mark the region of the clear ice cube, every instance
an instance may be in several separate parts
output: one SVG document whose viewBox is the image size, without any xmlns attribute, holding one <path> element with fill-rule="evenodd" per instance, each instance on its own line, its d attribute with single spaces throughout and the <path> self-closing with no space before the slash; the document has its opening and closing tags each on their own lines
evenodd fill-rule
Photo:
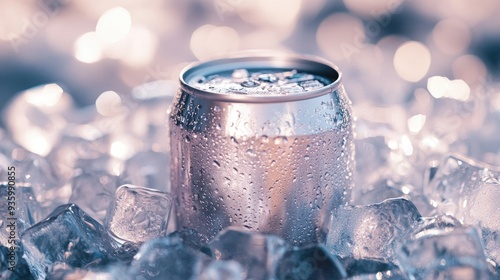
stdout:
<svg viewBox="0 0 500 280">
<path fill-rule="evenodd" d="M 431 181 L 424 189 L 425 193 L 438 213 L 451 215 L 455 217 L 464 224 L 475 226 L 481 229 L 481 235 L 486 246 L 486 254 L 496 262 L 500 262 L 500 243 L 497 241 L 500 234 L 500 208 L 498 203 L 500 200 L 500 170 L 499 168 L 480 163 L 459 155 L 448 155 L 441 162 L 435 175 Z"/>
<path fill-rule="evenodd" d="M 310 280 L 343 279 L 347 277 L 347 274 L 343 266 L 337 257 L 332 255 L 323 245 L 319 244 L 301 248 L 295 248 L 286 252 L 280 260 L 276 272 L 276 279 L 299 280 Z"/>
<path fill-rule="evenodd" d="M 167 193 L 152 189 L 130 185 L 124 185 L 116 189 L 113 201 L 106 215 L 105 224 L 109 231 L 116 237 L 121 240 L 137 243 L 141 243 L 153 238 L 165 235 L 172 203 L 171 196 Z"/>
<path fill-rule="evenodd" d="M 208 245 L 217 260 L 233 260 L 238 262 L 243 268 L 245 272 L 244 275 L 246 279 L 266 279 L 275 274 L 279 260 L 287 250 L 288 246 L 284 240 L 276 236 L 259 233 L 250 232 L 242 230 L 236 227 L 230 227 L 220 232 Z"/>
<path fill-rule="evenodd" d="M 351 202 L 352 205 L 365 205 L 379 203 L 386 199 L 395 198 L 404 198 L 411 201 L 417 208 L 422 215 L 431 216 L 434 214 L 435 209 L 428 201 L 414 186 L 400 182 L 396 182 L 389 178 L 383 178 L 371 185 L 366 186 L 361 190 L 357 187 L 357 194 Z"/>
<path fill-rule="evenodd" d="M 30 265 L 31 272 L 35 278 L 43 279 L 59 265 L 68 266 L 74 268 L 88 267 L 105 263 L 112 259 L 111 254 L 113 251 L 113 242 L 107 233 L 104 227 L 84 212 L 75 204 L 60 205 L 50 216 L 26 230 L 22 236 L 21 241 L 24 248 L 24 257 Z"/>
<path fill-rule="evenodd" d="M 441 224 L 433 227 L 429 225 L 433 223 L 424 223 L 423 228 L 419 227 L 402 242 L 401 246 L 398 250 L 397 257 L 401 269 L 406 272 L 410 279 L 492 279 L 491 271 L 489 271 L 481 240 L 476 230 L 471 227 L 450 227 L 448 222 L 441 221 Z"/>
<path fill-rule="evenodd" d="M 389 199 L 380 203 L 364 206 L 349 206 L 339 208 L 337 212 L 333 214 L 329 232 L 327 238 L 326 244 L 332 253 L 342 257 L 369 258 L 390 261 L 394 259 L 394 248 L 401 238 L 416 222 L 420 218 L 420 214 L 412 202 L 401 198 Z"/>
<path fill-rule="evenodd" d="M 135 279 L 162 279 L 183 280 L 196 279 L 203 267 L 203 263 L 208 261 L 208 256 L 183 244 L 181 240 L 177 238 L 163 237 L 161 238 L 153 239 L 146 242 L 142 245 L 139 251 L 134 257 L 131 268 L 131 273 Z"/>
</svg>

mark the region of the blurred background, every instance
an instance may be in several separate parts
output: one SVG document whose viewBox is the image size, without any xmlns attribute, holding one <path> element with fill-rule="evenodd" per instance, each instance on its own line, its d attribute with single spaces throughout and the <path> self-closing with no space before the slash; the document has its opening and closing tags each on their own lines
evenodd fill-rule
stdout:
<svg viewBox="0 0 500 280">
<path fill-rule="evenodd" d="M 397 0 L 255 0 L 206 0 L 194 1 L 154 0 L 146 2 L 134 1 L 101 1 L 91 4 L 82 0 L 65 0 L 21 1 L 0 0 L 0 106 L 4 107 L 7 102 L 16 92 L 39 84 L 55 82 L 65 87 L 79 106 L 92 104 L 102 92 L 110 90 L 127 94 L 133 86 L 159 79 L 177 79 L 178 72 L 189 62 L 207 59 L 234 51 L 259 48 L 297 52 L 325 57 L 339 66 L 345 74 L 345 84 L 354 102 L 361 100 L 369 100 L 381 105 L 395 104 L 409 99 L 417 87 L 426 89 L 428 78 L 437 75 L 465 81 L 470 89 L 488 81 L 498 80 L 500 66 L 500 2 L 495 0 L 446 0 L 437 2 L 430 0 L 411 1 Z"/>
<path fill-rule="evenodd" d="M 423 170 L 447 152 L 458 152 L 494 165 L 500 165 L 500 42 L 500 2 L 496 0 L 423 0 L 415 1 L 393 0 L 226 0 L 100 1 L 66 0 L 22 1 L 0 0 L 0 103 L 3 125 L 16 142 L 31 152 L 45 157 L 58 142 L 64 125 L 86 123 L 85 115 L 113 116 L 121 111 L 122 102 L 138 86 L 160 80 L 166 81 L 161 87 L 148 85 L 147 89 L 163 90 L 171 95 L 175 92 L 179 71 L 189 63 L 248 49 L 267 49 L 321 56 L 338 65 L 344 74 L 343 82 L 358 116 L 357 137 L 358 171 L 381 178 L 377 163 L 397 175 L 408 176 L 416 165 Z M 37 91 L 44 93 L 55 92 L 59 95 L 53 100 L 37 93 L 40 99 L 33 99 L 26 92 L 17 106 L 13 100 L 17 92 L 42 84 L 51 84 Z M 42 119 L 89 106 L 94 110 L 92 114 L 81 111 L 77 116 Z M 130 158 L 133 152 L 121 154 L 116 146 L 107 153 L 124 160 Z M 123 129 L 115 139 L 122 138 L 119 147 L 130 147 L 125 142 L 127 130 Z M 36 107 L 38 113 L 24 118 L 27 107 Z M 367 184 L 375 179 L 363 178 L 359 184 Z M 131 113 L 137 107 L 125 105 Z M 153 118 L 151 114 L 134 119 Z M 68 95 L 61 99 L 62 88 Z M 158 136 L 161 142 L 164 136 L 162 131 Z M 163 124 L 161 117 L 155 124 Z M 50 107 L 58 102 L 57 109 Z"/>
</svg>

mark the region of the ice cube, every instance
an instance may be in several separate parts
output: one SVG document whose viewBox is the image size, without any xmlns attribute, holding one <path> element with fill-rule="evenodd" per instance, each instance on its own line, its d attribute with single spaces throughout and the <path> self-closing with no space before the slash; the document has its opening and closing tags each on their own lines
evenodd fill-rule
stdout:
<svg viewBox="0 0 500 280">
<path fill-rule="evenodd" d="M 114 254 L 118 260 L 125 264 L 130 264 L 133 258 L 137 253 L 141 247 L 137 244 L 132 242 L 125 242 L 115 249 Z"/>
<path fill-rule="evenodd" d="M 438 213 L 451 215 L 455 217 L 464 224 L 475 226 L 481 228 L 481 232 L 488 256 L 498 263 L 500 260 L 500 244 L 497 239 L 500 233 L 500 207 L 498 203 L 500 199 L 500 169 L 498 168 L 474 161 L 471 159 L 455 154 L 446 156 L 441 162 L 435 175 L 429 184 L 424 189 L 425 193 L 435 207 Z"/>
<path fill-rule="evenodd" d="M 167 193 L 152 189 L 130 185 L 124 185 L 116 189 L 113 201 L 106 215 L 105 224 L 109 231 L 116 237 L 121 240 L 137 243 L 141 243 L 153 238 L 165 235 L 172 203 L 171 196 Z"/>
<path fill-rule="evenodd" d="M 358 190 L 358 195 L 352 201 L 352 205 L 365 205 L 377 203 L 381 202 L 386 199 L 393 198 L 403 197 L 406 195 L 401 188 L 408 188 L 407 186 L 397 183 L 390 179 L 383 179 L 376 182 L 372 185 L 364 187 L 362 191 Z M 410 197 L 404 197 L 408 199 Z"/>
<path fill-rule="evenodd" d="M 279 262 L 276 275 L 276 279 L 295 279 L 299 280 L 314 279 L 343 279 L 347 277 L 345 269 L 337 257 L 331 254 L 323 245 L 319 244 L 298 249 L 296 248 L 285 253 Z"/>
<path fill-rule="evenodd" d="M 104 263 L 112 259 L 111 254 L 113 251 L 112 240 L 108 235 L 104 227 L 84 212 L 76 204 L 67 204 L 59 207 L 50 215 L 44 220 L 27 229 L 21 237 L 21 241 L 24 248 L 24 257 L 30 265 L 30 269 L 33 276 L 39 279 L 45 278 L 48 273 L 52 272 L 56 265 L 62 265 L 75 268 L 88 267 Z"/>
<path fill-rule="evenodd" d="M 459 227 L 453 228 L 448 226 L 444 223 L 429 231 L 429 224 L 425 225 L 425 230 L 419 227 L 403 241 L 401 246 L 398 250 L 397 257 L 401 269 L 406 272 L 410 279 L 491 279 L 491 272 L 489 271 L 480 237 L 475 229 L 471 227 Z"/>
<path fill-rule="evenodd" d="M 348 279 L 353 280 L 370 280 L 393 279 L 391 280 L 402 279 L 400 280 L 407 279 L 397 266 L 392 263 L 388 262 L 384 262 L 371 259 L 356 259 L 348 257 L 340 260 L 344 266 L 348 275 Z"/>
<path fill-rule="evenodd" d="M 118 177 L 109 174 L 103 171 L 92 171 L 88 173 L 85 172 L 74 177 L 71 182 L 72 190 L 72 194 L 69 200 L 70 203 L 75 203 L 83 210 L 98 221 L 102 223 L 103 222 L 110 204 L 113 201 L 115 190 L 119 187 L 120 181 Z"/>
<path fill-rule="evenodd" d="M 431 216 L 434 214 L 435 209 L 420 192 L 412 185 L 400 182 L 396 182 L 389 178 L 382 178 L 381 180 L 376 182 L 372 185 L 361 188 L 361 190 L 357 188 L 357 197 L 351 201 L 351 205 L 365 205 L 378 203 L 390 198 L 404 198 L 411 201 L 417 208 L 422 215 Z"/>
<path fill-rule="evenodd" d="M 0 279 L 27 280 L 34 279 L 29 269 L 28 264 L 25 259 L 22 258 L 23 252 L 22 247 L 11 248 L 11 243 L 6 246 L 0 245 Z"/>
<path fill-rule="evenodd" d="M 394 248 L 399 240 L 416 222 L 420 215 L 414 204 L 405 199 L 398 198 L 396 199 L 389 199 L 377 204 L 362 206 L 349 206 L 339 208 L 337 212 L 333 214 L 326 244 L 333 254 L 336 254 L 342 257 L 369 258 L 390 261 L 394 259 Z"/>
<path fill-rule="evenodd" d="M 204 262 L 208 261 L 208 256 L 183 244 L 180 239 L 167 237 L 160 237 L 162 238 L 153 239 L 143 244 L 132 262 L 131 273 L 137 279 L 161 279 L 184 280 L 195 279 L 201 271 Z"/>
<path fill-rule="evenodd" d="M 19 243 L 19 238 L 23 232 L 41 218 L 39 216 L 40 208 L 36 200 L 31 186 L 26 184 L 14 184 L 15 180 L 12 180 L 11 183 L 7 182 L 0 182 L 0 244 L 9 247 L 14 241 L 8 241 L 11 240 L 15 240 Z M 19 173 L 19 171 L 11 171 L 14 172 Z M 9 202 L 14 204 L 10 206 Z M 8 238 L 12 236 L 16 238 Z"/>
<path fill-rule="evenodd" d="M 168 237 L 178 239 L 187 246 L 211 256 L 212 252 L 208 247 L 209 238 L 199 233 L 193 229 L 183 229 L 170 233 Z"/>
<path fill-rule="evenodd" d="M 208 264 L 203 270 L 199 278 L 201 280 L 244 280 L 244 270 L 240 264 L 235 261 L 230 260 L 228 261 L 214 261 Z"/>
<path fill-rule="evenodd" d="M 217 260 L 233 260 L 238 262 L 243 268 L 245 272 L 244 275 L 246 279 L 266 279 L 275 274 L 279 260 L 287 250 L 288 246 L 284 240 L 276 236 L 250 232 L 234 227 L 229 227 L 218 234 L 214 239 L 209 242 L 209 247 Z"/>
</svg>

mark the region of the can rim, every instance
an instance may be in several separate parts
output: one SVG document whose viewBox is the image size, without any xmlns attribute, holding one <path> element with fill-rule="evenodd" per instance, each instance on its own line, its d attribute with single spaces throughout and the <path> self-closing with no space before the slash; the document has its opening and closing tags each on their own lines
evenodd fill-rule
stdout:
<svg viewBox="0 0 500 280">
<path fill-rule="evenodd" d="M 228 56 L 221 58 L 210 60 L 191 63 L 181 71 L 179 79 L 181 85 L 181 89 L 185 91 L 189 94 L 211 100 L 233 102 L 258 103 L 270 103 L 292 101 L 308 99 L 332 93 L 340 87 L 342 78 L 342 73 L 337 66 L 326 60 L 317 56 L 290 54 L 276 54 L 248 52 Z M 322 68 L 324 72 L 329 72 L 334 75 L 328 75 L 317 73 L 316 74 L 324 76 L 333 82 L 319 89 L 309 91 L 304 93 L 287 95 L 253 95 L 235 94 L 217 93 L 198 89 L 188 84 L 188 80 L 203 73 L 214 73 L 241 68 L 236 66 L 242 63 L 246 63 L 250 66 L 254 66 L 247 68 L 292 69 L 296 68 L 299 70 L 307 66 L 311 67 Z M 314 69 L 307 72 L 317 72 Z"/>
</svg>

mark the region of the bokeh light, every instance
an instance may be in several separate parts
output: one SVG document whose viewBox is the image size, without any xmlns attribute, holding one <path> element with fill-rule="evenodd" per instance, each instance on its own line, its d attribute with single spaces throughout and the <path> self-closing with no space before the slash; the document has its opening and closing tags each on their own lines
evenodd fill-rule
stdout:
<svg viewBox="0 0 500 280">
<path fill-rule="evenodd" d="M 462 79 L 470 85 L 474 85 L 482 83 L 486 80 L 487 76 L 487 70 L 485 65 L 479 57 L 472 55 L 464 55 L 459 57 L 454 61 L 452 65 L 452 69 L 454 77 L 458 79 Z"/>
<path fill-rule="evenodd" d="M 413 116 L 408 119 L 408 127 L 409 131 L 413 134 L 418 134 L 423 127 L 424 127 L 426 120 L 426 116 L 422 114 L 418 114 Z"/>
<path fill-rule="evenodd" d="M 423 44 L 419 42 L 414 41 L 410 41 L 405 43 L 398 48 L 394 56 L 394 66 L 396 71 L 401 78 L 407 81 L 412 82 L 416 82 L 422 79 L 427 73 L 430 67 L 431 63 L 431 55 L 429 49 Z"/>
<path fill-rule="evenodd" d="M 99 36 L 94 32 L 89 32 L 80 36 L 76 41 L 74 47 L 74 54 L 75 58 L 82 62 L 87 63 L 93 63 L 98 61 L 103 57 L 103 52 L 101 42 Z"/>
<path fill-rule="evenodd" d="M 112 91 L 106 91 L 101 94 L 96 100 L 96 108 L 98 113 L 104 116 L 113 116 L 120 113 L 123 113 L 124 109 L 121 98 L 116 92 Z"/>
<path fill-rule="evenodd" d="M 457 20 L 451 19 L 447 19 L 441 21 L 437 23 L 432 33 L 432 37 L 434 41 L 440 50 L 445 53 L 451 55 L 457 54 L 462 52 L 469 46 L 470 42 L 470 33 L 468 28 L 466 24 Z"/>
<path fill-rule="evenodd" d="M 449 80 L 448 78 L 440 76 L 434 76 L 429 78 L 427 84 L 427 88 L 431 94 L 435 98 L 445 98 L 443 97 L 451 98 L 459 100 L 464 101 L 468 99 L 470 94 L 470 89 L 468 85 L 464 81 L 459 79 L 455 80 Z"/>
<path fill-rule="evenodd" d="M 288 27 L 295 24 L 299 15 L 301 4 L 301 0 L 277 0 L 269 1 L 265 0 L 245 1 L 235 1 L 235 6 L 239 13 L 240 17 L 244 20 L 257 26 L 276 27 Z"/>
<path fill-rule="evenodd" d="M 131 17 L 130 12 L 126 9 L 122 7 L 115 7 L 105 12 L 99 19 L 96 26 L 96 33 L 102 41 L 109 43 L 114 43 L 119 41 L 125 37 L 129 31 L 131 26 Z"/>
<path fill-rule="evenodd" d="M 384 14 L 388 14 L 393 13 L 398 10 L 399 6 L 401 5 L 403 1 L 387 0 L 375 0 L 371 1 L 359 0 L 342 0 L 348 9 L 357 14 L 367 18 L 375 18 Z"/>
<path fill-rule="evenodd" d="M 234 29 L 224 26 L 217 27 L 217 26 L 207 24 L 200 27 L 193 32 L 190 43 L 191 50 L 198 59 L 203 60 L 213 57 L 220 56 L 229 52 L 235 51 L 238 49 L 239 41 L 239 35 Z"/>
<path fill-rule="evenodd" d="M 335 61 L 350 60 L 352 56 L 360 52 L 365 40 L 364 26 L 361 20 L 355 17 L 345 13 L 337 13 L 329 16 L 321 22 L 316 34 L 317 43 L 322 52 Z"/>
</svg>

